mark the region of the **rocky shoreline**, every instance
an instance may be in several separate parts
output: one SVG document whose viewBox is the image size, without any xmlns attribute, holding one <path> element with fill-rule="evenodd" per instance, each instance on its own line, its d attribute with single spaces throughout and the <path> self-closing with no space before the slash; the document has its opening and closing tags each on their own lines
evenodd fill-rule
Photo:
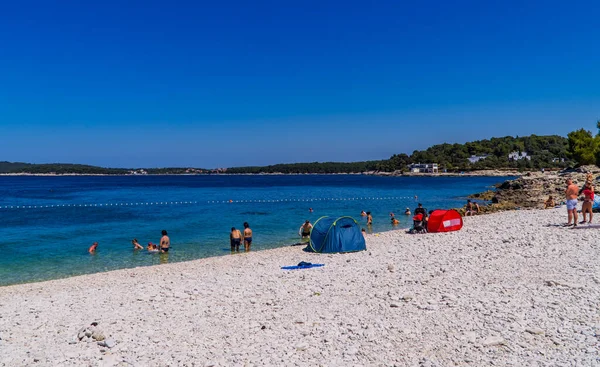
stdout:
<svg viewBox="0 0 600 367">
<path fill-rule="evenodd" d="M 558 205 L 564 200 L 564 194 L 566 187 L 565 182 L 567 178 L 571 178 L 575 184 L 581 188 L 585 182 L 587 173 L 591 173 L 595 177 L 600 174 L 600 168 L 596 166 L 583 166 L 576 169 L 565 170 L 557 172 L 530 172 L 516 179 L 506 181 L 497 186 L 496 190 L 479 193 L 469 196 L 472 198 L 483 201 L 492 201 L 487 205 L 481 206 L 482 212 L 492 212 L 504 210 L 521 209 L 543 209 L 545 202 L 551 194 Z"/>
</svg>

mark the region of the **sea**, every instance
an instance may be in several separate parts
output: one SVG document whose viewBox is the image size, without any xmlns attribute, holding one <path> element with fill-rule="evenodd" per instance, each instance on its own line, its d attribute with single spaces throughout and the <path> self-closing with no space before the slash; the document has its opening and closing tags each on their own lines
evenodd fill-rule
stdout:
<svg viewBox="0 0 600 367">
<path fill-rule="evenodd" d="M 306 219 L 314 222 L 322 216 L 351 216 L 371 232 L 406 230 L 412 223 L 411 217 L 403 215 L 406 208 L 413 210 L 419 201 L 428 210 L 463 206 L 468 195 L 485 190 L 511 177 L 387 177 L 364 175 L 131 175 L 123 176 L 0 176 L 0 286 L 48 280 L 111 270 L 176 262 L 215 256 L 230 256 L 229 234 L 232 227 L 243 229 L 243 223 L 248 222 L 255 233 L 251 251 L 257 251 L 300 243 L 299 229 Z M 167 230 L 172 243 L 168 254 L 149 253 L 145 250 L 134 251 L 130 240 L 136 238 L 144 247 L 149 242 L 158 243 L 163 229 Z M 366 227 L 366 218 L 359 216 L 362 210 L 372 212 L 374 222 L 371 228 Z M 94 241 L 100 244 L 93 256 L 86 251 Z M 394 213 L 401 223 L 395 227 L 391 224 L 390 213 Z"/>
</svg>

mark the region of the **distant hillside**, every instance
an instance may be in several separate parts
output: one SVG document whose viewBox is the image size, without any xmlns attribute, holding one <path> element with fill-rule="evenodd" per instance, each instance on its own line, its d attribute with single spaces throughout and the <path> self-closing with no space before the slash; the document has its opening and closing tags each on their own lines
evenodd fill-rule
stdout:
<svg viewBox="0 0 600 367">
<path fill-rule="evenodd" d="M 114 168 L 106 168 L 88 165 L 55 163 L 51 164 L 35 164 L 16 162 L 0 162 L 0 173 L 20 173 L 43 174 L 128 174 L 130 170 Z"/>
<path fill-rule="evenodd" d="M 470 142 L 463 144 L 439 144 L 422 151 L 414 151 L 410 156 L 406 154 L 397 154 L 386 160 L 347 163 L 335 162 L 324 162 L 281 164 L 259 167 L 236 167 L 227 169 L 226 173 L 351 173 L 371 171 L 407 171 L 410 164 L 415 163 L 437 163 L 441 169 L 454 170 L 509 169 L 517 169 L 528 170 L 544 168 L 563 168 L 573 163 L 567 158 L 568 139 L 557 135 L 547 136 L 540 136 L 532 135 L 525 137 L 506 137 Z M 518 157 L 511 160 L 508 155 L 517 152 Z"/>
<path fill-rule="evenodd" d="M 563 168 L 574 164 L 568 158 L 568 139 L 557 135 L 543 136 L 532 135 L 524 137 L 508 137 L 494 138 L 470 142 L 463 144 L 439 144 L 422 151 L 415 151 L 409 156 L 405 154 L 394 155 L 379 168 L 384 171 L 403 170 L 409 163 L 438 163 L 440 167 L 450 170 L 465 170 L 498 169 L 506 168 L 528 170 L 546 168 Z M 517 153 L 517 158 L 509 159 L 510 153 Z"/>
<path fill-rule="evenodd" d="M 254 174 L 263 173 L 334 173 L 358 173 L 377 170 L 378 165 L 385 161 L 370 161 L 346 163 L 342 162 L 321 162 L 305 163 L 279 164 L 266 166 L 236 167 L 227 169 L 225 173 L 231 174 L 246 173 Z"/>
<path fill-rule="evenodd" d="M 406 154 L 396 154 L 385 160 L 354 162 L 323 162 L 280 164 L 265 166 L 237 167 L 211 170 L 195 168 L 166 168 L 132 169 L 107 168 L 76 164 L 39 164 L 0 162 L 0 173 L 66 174 L 185 174 L 206 173 L 249 174 L 272 173 L 358 173 L 372 171 L 406 171 L 411 163 L 436 163 L 443 169 L 450 171 L 462 171 L 488 169 L 510 169 L 529 170 L 545 168 L 563 168 L 574 164 L 567 157 L 568 139 L 557 135 L 545 136 L 532 135 L 525 137 L 510 137 L 494 138 L 459 144 L 441 144 L 432 146 L 425 150 L 413 152 L 410 156 Z"/>
</svg>

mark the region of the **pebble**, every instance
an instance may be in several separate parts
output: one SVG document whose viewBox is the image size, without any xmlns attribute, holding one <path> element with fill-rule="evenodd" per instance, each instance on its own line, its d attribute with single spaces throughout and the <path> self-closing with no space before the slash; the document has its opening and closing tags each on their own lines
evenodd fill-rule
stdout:
<svg viewBox="0 0 600 367">
<path fill-rule="evenodd" d="M 530 334 L 537 335 L 541 335 L 545 333 L 544 330 L 536 328 L 528 328 L 524 330 Z"/>
<path fill-rule="evenodd" d="M 500 337 L 489 337 L 484 340 L 482 344 L 483 344 L 484 347 L 499 346 L 505 345 L 506 343 L 504 339 Z"/>
<path fill-rule="evenodd" d="M 296 345 L 296 350 L 300 351 L 304 351 L 308 349 L 309 345 L 307 344 L 309 343 L 303 342 L 300 343 Z"/>
</svg>

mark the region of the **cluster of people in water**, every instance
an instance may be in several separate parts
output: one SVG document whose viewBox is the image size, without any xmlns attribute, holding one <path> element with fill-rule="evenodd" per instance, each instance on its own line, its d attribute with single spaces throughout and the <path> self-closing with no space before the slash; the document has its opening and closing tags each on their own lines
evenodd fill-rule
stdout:
<svg viewBox="0 0 600 367">
<path fill-rule="evenodd" d="M 151 242 L 149 242 L 146 248 L 148 252 L 164 253 L 168 253 L 170 246 L 170 239 L 166 230 L 162 230 L 161 234 L 162 236 L 158 244 L 154 244 Z M 141 250 L 145 248 L 139 243 L 136 237 L 131 241 L 134 248 L 134 250 Z M 89 247 L 88 252 L 91 254 L 95 254 L 98 247 L 98 242 L 95 242 Z"/>
</svg>

